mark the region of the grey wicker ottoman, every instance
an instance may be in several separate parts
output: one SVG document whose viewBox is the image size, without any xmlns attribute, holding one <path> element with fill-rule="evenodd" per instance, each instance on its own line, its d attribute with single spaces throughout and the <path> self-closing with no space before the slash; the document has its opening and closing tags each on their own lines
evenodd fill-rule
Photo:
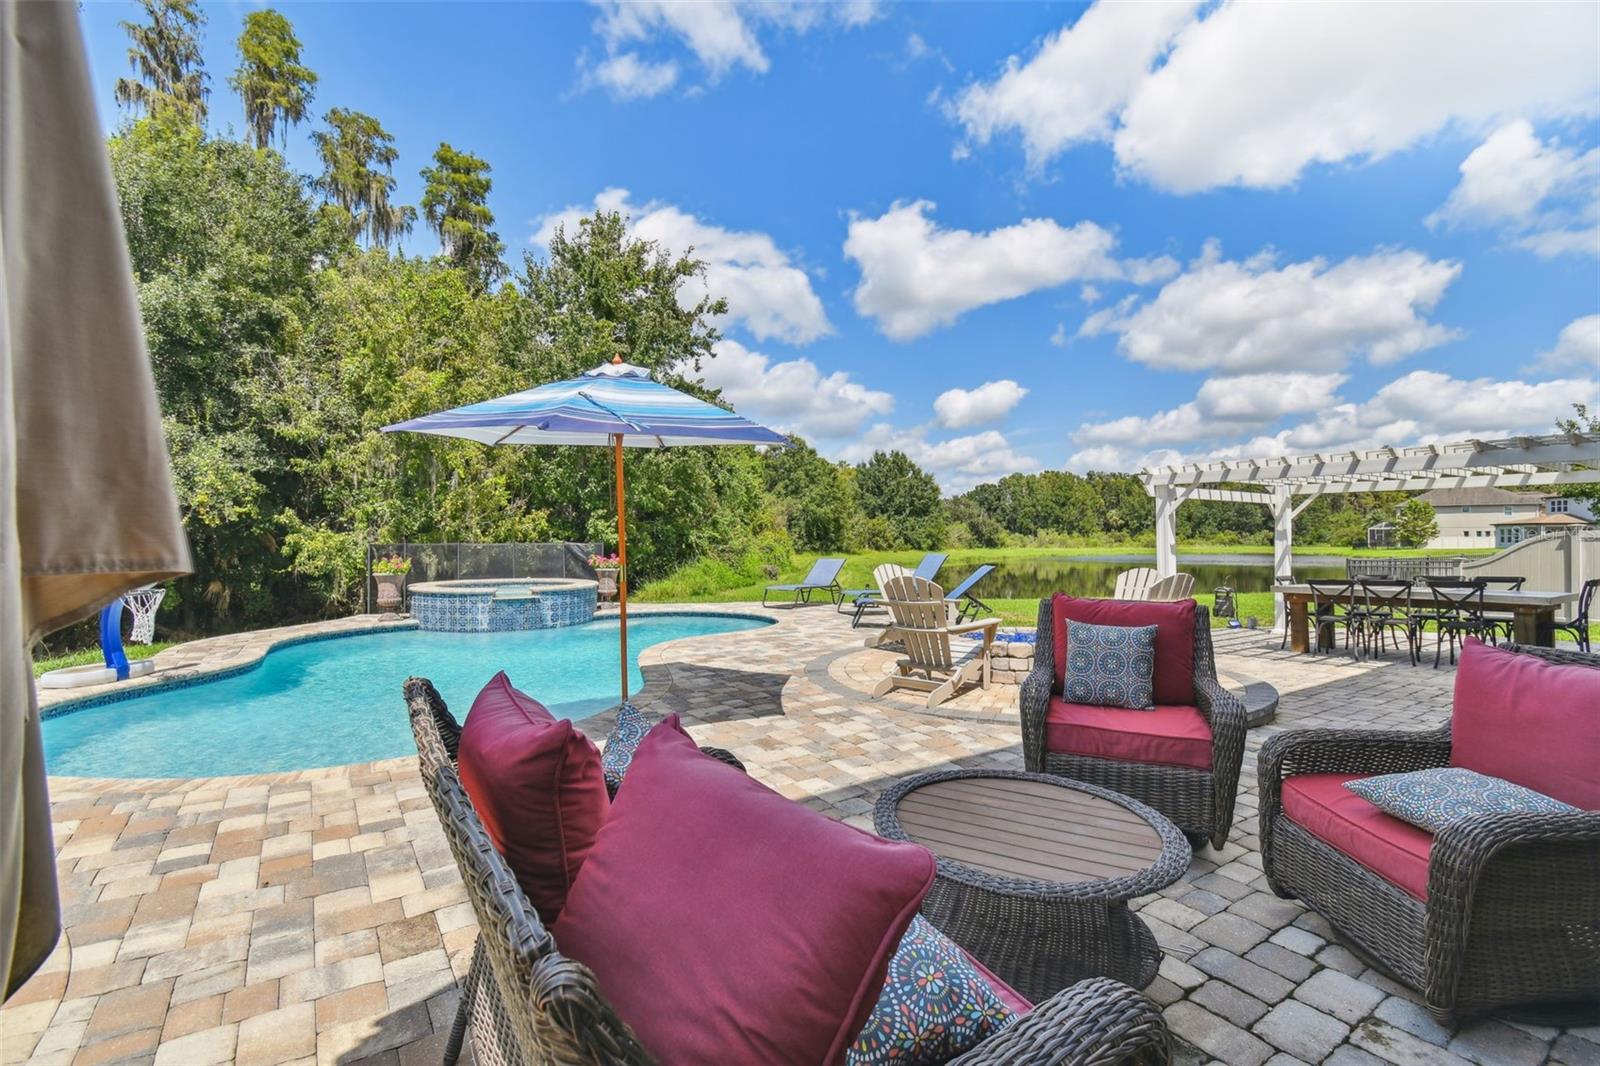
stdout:
<svg viewBox="0 0 1600 1066">
<path fill-rule="evenodd" d="M 1177 880 L 1187 868 L 1192 854 L 1184 835 L 1162 815 L 1136 800 L 1104 788 L 1049 775 L 995 770 L 952 770 L 919 774 L 894 783 L 881 796 L 874 811 L 876 831 L 885 838 L 920 842 L 937 856 L 937 877 L 921 909 L 925 917 L 1034 1003 L 1086 977 L 1107 976 L 1142 989 L 1154 978 L 1162 955 L 1150 930 L 1126 905 L 1128 900 L 1157 891 Z"/>
</svg>

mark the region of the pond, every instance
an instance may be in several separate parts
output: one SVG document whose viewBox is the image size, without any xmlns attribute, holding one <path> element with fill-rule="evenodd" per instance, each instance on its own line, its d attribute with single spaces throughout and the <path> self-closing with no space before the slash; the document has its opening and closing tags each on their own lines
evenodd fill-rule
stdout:
<svg viewBox="0 0 1600 1066">
<path fill-rule="evenodd" d="M 1133 567 L 1155 567 L 1154 556 L 1133 553 L 1122 555 L 1008 558 L 1000 562 L 995 572 L 986 577 L 976 592 L 985 599 L 1036 598 L 1062 591 L 1081 596 L 1107 597 L 1112 594 L 1118 573 Z M 1272 589 L 1272 560 L 1270 554 L 1240 555 L 1187 555 L 1179 553 L 1179 570 L 1195 576 L 1195 592 L 1209 594 L 1216 586 L 1227 585 L 1239 592 L 1264 592 Z M 1337 579 L 1346 576 L 1344 559 L 1322 556 L 1297 558 L 1293 573 L 1297 579 Z M 963 578 L 969 567 L 947 564 L 938 577 L 951 585 Z"/>
</svg>

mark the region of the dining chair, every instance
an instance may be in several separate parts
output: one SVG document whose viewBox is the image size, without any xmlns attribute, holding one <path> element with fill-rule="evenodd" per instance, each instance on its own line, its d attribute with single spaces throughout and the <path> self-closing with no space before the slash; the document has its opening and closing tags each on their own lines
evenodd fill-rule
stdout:
<svg viewBox="0 0 1600 1066">
<path fill-rule="evenodd" d="M 1581 588 L 1574 617 L 1570 621 L 1555 623 L 1554 630 L 1572 632 L 1581 652 L 1589 652 L 1591 643 L 1589 634 L 1590 622 L 1590 611 L 1600 586 L 1600 578 L 1587 580 Z"/>
<path fill-rule="evenodd" d="M 1315 651 L 1332 651 L 1337 645 L 1337 631 L 1340 626 L 1345 628 L 1345 647 L 1354 657 L 1355 653 L 1352 643 L 1352 631 L 1357 625 L 1361 612 L 1354 602 L 1354 586 L 1351 580 L 1309 580 L 1307 584 L 1311 590 L 1313 619 L 1316 628 Z"/>
<path fill-rule="evenodd" d="M 1412 581 L 1389 578 L 1361 578 L 1359 582 L 1363 607 L 1360 621 L 1364 637 L 1363 644 L 1375 657 L 1383 654 L 1385 635 L 1394 643 L 1395 650 L 1399 649 L 1399 635 L 1403 635 L 1407 644 L 1409 662 L 1414 666 L 1419 659 L 1417 627 L 1412 615 Z"/>
<path fill-rule="evenodd" d="M 1492 612 L 1485 613 L 1485 618 L 1493 624 L 1494 628 L 1491 632 L 1491 642 L 1497 644 L 1499 636 L 1503 634 L 1508 641 L 1514 638 L 1514 616 L 1508 612 Z M 1510 576 L 1483 576 L 1481 579 L 1488 590 L 1520 591 L 1526 582 L 1526 577 Z"/>
<path fill-rule="evenodd" d="M 1491 633 L 1494 624 L 1484 617 L 1483 601 L 1485 586 L 1482 578 L 1437 578 L 1429 577 L 1424 579 L 1433 600 L 1433 609 L 1425 612 L 1421 625 L 1431 621 L 1435 627 L 1436 640 L 1435 669 L 1439 665 L 1441 649 L 1447 637 L 1449 641 L 1451 666 L 1455 665 L 1457 643 L 1472 635 L 1482 637 Z"/>
</svg>

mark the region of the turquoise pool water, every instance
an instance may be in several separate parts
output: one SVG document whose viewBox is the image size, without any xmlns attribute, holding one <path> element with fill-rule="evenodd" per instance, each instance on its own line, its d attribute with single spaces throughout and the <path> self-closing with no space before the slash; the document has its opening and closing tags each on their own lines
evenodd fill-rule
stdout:
<svg viewBox="0 0 1600 1066">
<path fill-rule="evenodd" d="M 500 668 L 559 717 L 580 718 L 616 703 L 618 626 L 614 618 L 566 628 L 497 633 L 388 632 L 301 643 L 271 651 L 257 668 L 212 682 L 151 693 L 46 719 L 42 729 L 48 769 L 54 774 L 96 777 L 189 777 L 261 773 L 349 764 L 415 753 L 401 694 L 402 683 L 411 674 L 429 677 L 458 718 L 465 715 L 478 691 Z M 761 628 L 765 620 L 711 615 L 645 616 L 629 620 L 630 691 L 643 684 L 636 657 L 643 648 L 675 639 Z"/>
</svg>

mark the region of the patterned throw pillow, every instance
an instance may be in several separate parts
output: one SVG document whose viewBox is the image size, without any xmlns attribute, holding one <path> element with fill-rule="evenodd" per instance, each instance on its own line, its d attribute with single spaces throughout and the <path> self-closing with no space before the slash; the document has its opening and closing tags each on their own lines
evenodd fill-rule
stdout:
<svg viewBox="0 0 1600 1066">
<path fill-rule="evenodd" d="M 859 1037 L 848 1049 L 845 1066 L 934 1066 L 974 1048 L 980 1041 L 1010 1024 L 1016 1017 L 955 943 L 919 914 L 915 916 L 891 959 L 880 998 Z"/>
<path fill-rule="evenodd" d="M 614 796 L 628 767 L 631 763 L 635 752 L 646 734 L 659 720 L 642 712 L 630 703 L 623 703 L 619 709 L 613 726 L 606 739 L 601 757 L 601 767 L 608 791 Z"/>
<path fill-rule="evenodd" d="M 1063 695 L 1067 702 L 1139 710 L 1153 710 L 1153 683 L 1157 625 L 1131 627 L 1099 625 L 1067 620 L 1067 659 Z"/>
<path fill-rule="evenodd" d="M 1576 811 L 1575 807 L 1514 783 L 1459 767 L 1448 767 L 1364 778 L 1346 782 L 1345 787 L 1394 817 L 1435 833 L 1460 820 L 1496 813 L 1556 813 Z"/>
</svg>

